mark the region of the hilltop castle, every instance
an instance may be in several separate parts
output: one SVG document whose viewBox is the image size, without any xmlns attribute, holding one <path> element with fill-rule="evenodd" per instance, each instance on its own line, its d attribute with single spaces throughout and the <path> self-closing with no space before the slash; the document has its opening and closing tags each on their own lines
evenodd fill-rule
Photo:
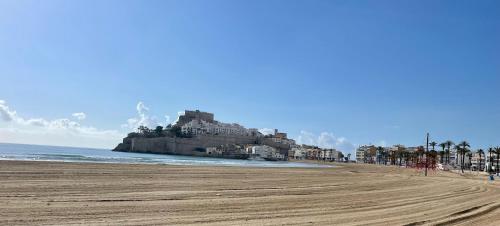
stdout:
<svg viewBox="0 0 500 226">
<path fill-rule="evenodd" d="M 204 134 L 223 135 L 230 135 L 253 136 L 257 136 L 261 135 L 258 131 L 258 129 L 247 129 L 239 124 L 233 123 L 222 123 L 214 120 L 214 116 L 212 113 L 202 112 L 198 110 L 196 111 L 185 111 L 185 114 L 180 116 L 178 121 L 175 125 L 181 127 L 181 131 L 185 134 L 196 135 Z"/>
<path fill-rule="evenodd" d="M 272 156 L 281 156 L 279 160 L 286 160 L 288 156 L 288 151 L 295 142 L 287 138 L 285 133 L 278 133 L 276 130 L 274 135 L 267 135 L 265 136 L 256 129 L 248 129 L 236 123 L 224 123 L 214 120 L 214 114 L 197 110 L 193 111 L 186 110 L 184 114 L 180 116 L 175 124 L 168 127 L 164 130 L 160 129 L 151 130 L 147 128 L 143 128 L 139 133 L 130 133 L 113 151 L 134 152 L 165 154 L 173 154 L 194 156 L 213 157 L 246 159 L 250 155 L 247 150 L 249 146 L 259 146 L 264 145 L 272 148 L 277 153 Z"/>
</svg>

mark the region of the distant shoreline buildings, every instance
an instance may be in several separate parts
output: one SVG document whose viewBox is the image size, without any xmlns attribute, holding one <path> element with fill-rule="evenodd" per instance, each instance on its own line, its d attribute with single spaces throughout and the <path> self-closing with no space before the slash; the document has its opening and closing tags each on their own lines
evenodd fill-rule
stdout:
<svg viewBox="0 0 500 226">
<path fill-rule="evenodd" d="M 454 144 L 450 141 L 439 144 L 432 142 L 428 148 L 423 146 L 411 147 L 406 147 L 403 145 L 395 145 L 386 147 L 371 145 L 365 145 L 359 146 L 356 150 L 356 162 L 361 163 L 387 165 L 396 165 L 415 168 L 438 168 L 443 170 L 452 168 L 457 169 L 465 169 L 473 171 L 499 171 L 499 162 L 500 148 L 491 148 L 487 151 L 480 149 L 476 151 L 472 151 L 468 149 L 468 142 L 462 142 L 459 144 L 452 146 Z M 436 149 L 438 145 L 440 148 Z"/>
<path fill-rule="evenodd" d="M 359 163 L 378 163 L 385 160 L 387 156 L 392 159 L 391 160 L 395 159 L 399 162 L 400 159 L 403 163 L 407 157 L 412 154 L 416 153 L 425 152 L 425 148 L 423 146 L 413 147 L 406 147 L 403 145 L 398 144 L 398 145 L 389 146 L 387 147 L 371 145 L 365 145 L 359 146 L 356 150 L 356 161 Z M 455 162 L 456 154 L 453 150 L 452 152 L 451 150 L 449 158 L 446 156 L 446 160 L 450 162 Z"/>
<path fill-rule="evenodd" d="M 310 145 L 298 145 L 291 149 L 290 156 L 295 159 L 300 160 L 315 160 L 335 162 L 348 162 L 350 156 L 345 156 L 342 152 L 335 149 L 325 149 Z"/>
</svg>

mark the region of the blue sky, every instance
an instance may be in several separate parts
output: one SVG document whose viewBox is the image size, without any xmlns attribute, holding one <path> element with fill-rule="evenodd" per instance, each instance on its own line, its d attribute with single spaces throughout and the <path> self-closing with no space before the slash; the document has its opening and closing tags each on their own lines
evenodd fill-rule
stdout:
<svg viewBox="0 0 500 226">
<path fill-rule="evenodd" d="M 0 120 L 0 142 L 43 143 L 77 146 L 110 147 L 130 129 L 122 126 L 131 118 L 140 119 L 136 107 L 140 101 L 150 109 L 146 116 L 163 123 L 165 114 L 173 121 L 179 110 L 198 109 L 215 113 L 217 119 L 227 122 L 238 122 L 248 127 L 263 128 L 277 128 L 302 141 L 341 149 L 368 143 L 420 145 L 429 131 L 433 140 L 468 140 L 475 149 L 500 144 L 500 42 L 500 1 L 203 1 L 0 1 L 0 107 L 4 113 L 4 121 Z M 45 131 L 60 127 L 78 128 L 71 136 Z M 42 128 L 31 128 L 30 119 L 44 119 Z M 86 117 L 78 119 L 71 114 L 82 112 Z M 15 117 L 5 117 L 15 111 Z M 107 134 L 109 139 L 98 138 Z"/>
</svg>

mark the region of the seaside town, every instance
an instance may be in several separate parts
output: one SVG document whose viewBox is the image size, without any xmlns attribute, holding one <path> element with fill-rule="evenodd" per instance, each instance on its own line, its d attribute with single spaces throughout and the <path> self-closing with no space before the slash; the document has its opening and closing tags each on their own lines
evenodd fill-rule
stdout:
<svg viewBox="0 0 500 226">
<path fill-rule="evenodd" d="M 304 160 L 319 160 L 333 162 L 348 162 L 350 158 L 350 154 L 345 155 L 339 150 L 333 149 L 326 149 L 304 144 L 297 144 L 294 139 L 288 138 L 287 133 L 281 132 L 275 129 L 273 134 L 263 134 L 254 128 L 247 128 L 235 123 L 225 123 L 214 120 L 214 114 L 197 110 L 193 111 L 186 110 L 179 118 L 174 125 L 169 125 L 165 128 L 158 126 L 152 130 L 143 126 L 139 127 L 137 132 L 130 133 L 114 150 L 116 151 L 176 154 L 182 155 L 212 157 L 248 159 L 275 161 L 288 161 L 289 159 Z"/>
<path fill-rule="evenodd" d="M 475 151 L 471 150 L 469 142 L 463 141 L 457 144 L 449 140 L 442 143 L 430 142 L 427 147 L 422 146 L 414 147 L 406 147 L 403 145 L 396 145 L 389 147 L 384 147 L 372 145 L 359 146 L 356 150 L 356 162 L 360 163 L 386 165 L 393 165 L 408 168 L 413 168 L 441 170 L 460 170 L 463 174 L 464 170 L 473 171 L 479 171 L 499 173 L 500 153 L 500 147 L 492 147 L 487 150 L 479 149 Z"/>
<path fill-rule="evenodd" d="M 384 147 L 372 145 L 364 145 L 357 148 L 355 159 L 351 160 L 351 154 L 344 154 L 341 150 L 327 149 L 305 144 L 298 144 L 292 139 L 287 137 L 287 133 L 281 132 L 275 129 L 273 134 L 263 134 L 256 128 L 248 129 L 241 125 L 234 123 L 225 123 L 214 120 L 214 113 L 186 110 L 174 125 L 169 125 L 165 128 L 159 126 L 153 129 L 141 126 L 137 132 L 130 133 L 115 149 L 115 151 L 176 154 L 194 156 L 230 158 L 275 161 L 302 160 L 314 160 L 332 162 L 350 162 L 385 165 L 394 165 L 407 168 L 415 168 L 437 170 L 462 170 L 492 172 L 497 172 L 499 168 L 500 147 L 492 148 L 485 151 L 481 149 L 474 151 L 470 150 L 470 144 L 465 141 L 456 144 L 450 140 L 442 143 L 430 142 L 427 146 L 407 147 L 399 144 L 389 147 Z"/>
</svg>

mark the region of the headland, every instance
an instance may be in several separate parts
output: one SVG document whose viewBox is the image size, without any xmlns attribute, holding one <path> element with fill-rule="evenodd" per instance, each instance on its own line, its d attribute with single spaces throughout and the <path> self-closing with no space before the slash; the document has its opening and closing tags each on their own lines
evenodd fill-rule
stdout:
<svg viewBox="0 0 500 226">
<path fill-rule="evenodd" d="M 258 157 L 267 160 L 279 160 L 284 161 L 288 160 L 288 154 L 290 149 L 295 145 L 295 141 L 287 138 L 286 133 L 282 133 L 275 130 L 274 134 L 269 134 L 265 135 L 253 128 L 248 129 L 236 123 L 222 123 L 214 119 L 214 114 L 197 110 L 193 111 L 186 110 L 184 114 L 179 117 L 176 123 L 169 125 L 165 128 L 159 126 L 154 129 L 150 129 L 143 126 L 139 127 L 137 132 L 130 133 L 114 150 L 115 151 L 181 155 L 205 157 L 234 158 L 232 159 L 247 159 L 253 157 Z"/>
</svg>

